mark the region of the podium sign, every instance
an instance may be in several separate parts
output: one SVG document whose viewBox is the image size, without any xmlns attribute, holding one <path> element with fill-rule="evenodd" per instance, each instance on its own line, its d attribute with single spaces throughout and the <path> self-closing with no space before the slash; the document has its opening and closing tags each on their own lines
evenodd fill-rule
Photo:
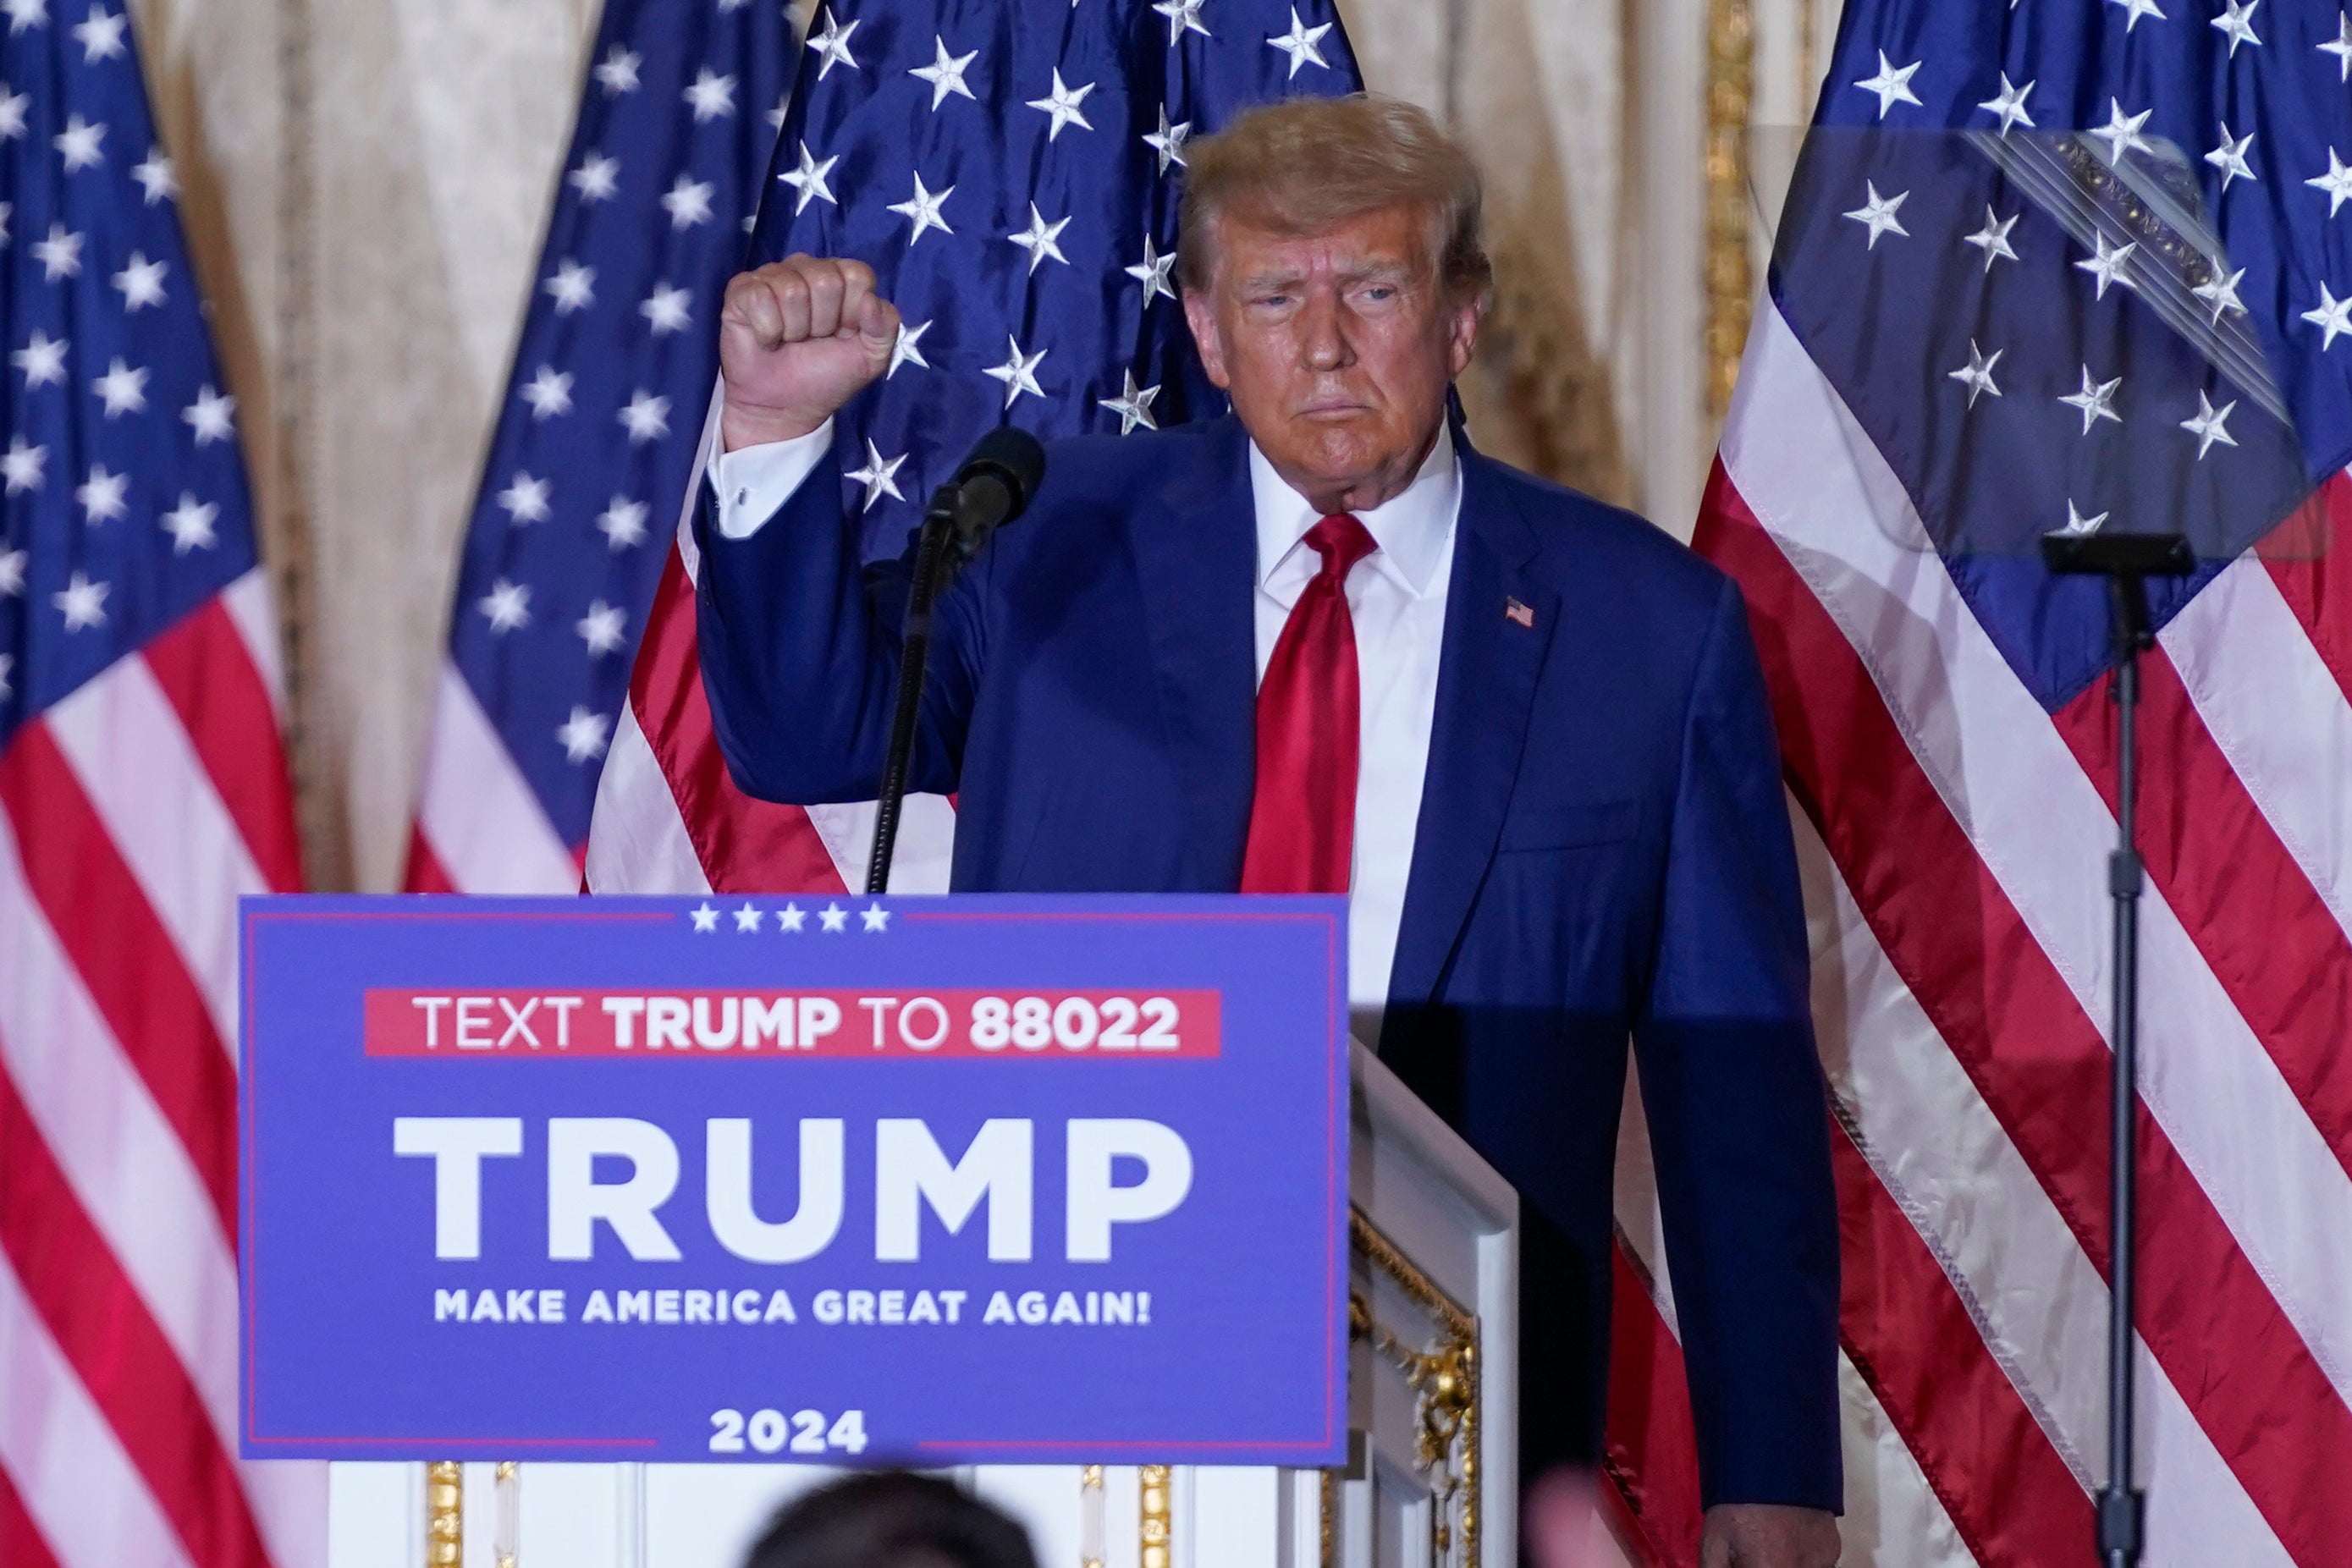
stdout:
<svg viewBox="0 0 2352 1568">
<path fill-rule="evenodd" d="M 865 1462 L 1339 1464 L 1346 1455 L 1347 1094 L 1344 900 L 1318 898 L 271 899 L 245 900 L 242 1149 L 243 1451 L 249 1457 Z"/>
</svg>

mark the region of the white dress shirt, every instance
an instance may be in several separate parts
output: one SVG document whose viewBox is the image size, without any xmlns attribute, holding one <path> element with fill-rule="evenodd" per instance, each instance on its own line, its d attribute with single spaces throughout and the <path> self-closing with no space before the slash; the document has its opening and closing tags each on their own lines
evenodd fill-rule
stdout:
<svg viewBox="0 0 2352 1568">
<path fill-rule="evenodd" d="M 1433 727 L 1446 602 L 1461 496 L 1460 468 L 1449 433 L 1442 427 L 1436 443 L 1407 489 L 1378 507 L 1356 514 L 1379 548 L 1352 570 L 1345 588 L 1357 643 L 1360 683 L 1360 758 L 1349 910 L 1349 989 L 1355 1033 L 1376 1045 L 1410 873 Z M 1322 514 L 1282 480 L 1253 441 L 1248 454 L 1260 564 L 1255 598 L 1255 664 L 1261 682 L 1291 609 L 1320 567 L 1320 557 L 1303 538 Z M 720 534 L 731 539 L 750 537 L 791 497 L 830 447 L 831 421 L 805 437 L 720 454 L 711 466 Z"/>
</svg>

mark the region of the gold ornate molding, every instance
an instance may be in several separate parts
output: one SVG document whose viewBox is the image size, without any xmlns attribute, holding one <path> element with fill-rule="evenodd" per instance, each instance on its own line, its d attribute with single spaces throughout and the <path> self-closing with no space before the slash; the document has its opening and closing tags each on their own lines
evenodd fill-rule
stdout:
<svg viewBox="0 0 2352 1568">
<path fill-rule="evenodd" d="M 459 1568 L 463 1559 L 463 1467 L 458 1462 L 446 1461 L 427 1464 L 425 1473 L 426 1534 L 425 1559 L 428 1568 Z"/>
<path fill-rule="evenodd" d="M 1365 1296 L 1350 1294 L 1350 1333 L 1394 1364 L 1419 1396 L 1416 1463 L 1430 1482 L 1432 1503 L 1432 1562 L 1477 1565 L 1482 1487 L 1478 1458 L 1479 1399 L 1476 1321 L 1389 1241 L 1360 1210 L 1350 1209 L 1351 1245 L 1371 1268 L 1393 1283 L 1428 1316 L 1438 1334 L 1428 1350 L 1414 1350 L 1376 1319 Z M 1327 1474 L 1325 1497 L 1326 1563 L 1331 1556 L 1332 1489 Z"/>
<path fill-rule="evenodd" d="M 1172 1491 L 1171 1467 L 1165 1465 L 1145 1465 L 1139 1468 L 1140 1515 L 1139 1558 L 1141 1568 L 1172 1568 Z"/>
<path fill-rule="evenodd" d="M 1709 0 L 1707 117 L 1704 167 L 1706 193 L 1706 298 L 1707 405 L 1711 418 L 1719 421 L 1727 411 L 1750 321 L 1754 287 L 1746 184 L 1746 144 L 1754 96 L 1751 0 Z"/>
</svg>

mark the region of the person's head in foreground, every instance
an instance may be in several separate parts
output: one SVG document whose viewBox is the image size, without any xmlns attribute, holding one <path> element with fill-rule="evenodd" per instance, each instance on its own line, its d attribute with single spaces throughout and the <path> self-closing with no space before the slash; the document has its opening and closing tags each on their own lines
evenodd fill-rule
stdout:
<svg viewBox="0 0 2352 1568">
<path fill-rule="evenodd" d="M 1370 508 L 1403 490 L 1437 437 L 1450 382 L 1471 361 L 1492 275 L 1480 236 L 1481 183 L 1474 162 L 1415 105 L 1373 95 L 1336 99 L 1301 98 L 1252 110 L 1189 150 L 1178 262 L 1188 319 L 1209 378 L 1228 392 L 1243 423 L 1284 480 L 1328 511 Z"/>
<path fill-rule="evenodd" d="M 746 1559 L 745 1568 L 1038 1568 L 1025 1531 L 1003 1513 L 938 1478 L 892 1471 L 855 1476 L 803 1496 L 781 1511 Z"/>
</svg>

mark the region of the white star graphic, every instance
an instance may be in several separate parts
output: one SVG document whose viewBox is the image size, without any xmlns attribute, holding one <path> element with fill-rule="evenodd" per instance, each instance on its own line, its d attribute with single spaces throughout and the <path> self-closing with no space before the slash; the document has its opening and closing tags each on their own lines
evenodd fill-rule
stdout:
<svg viewBox="0 0 2352 1568">
<path fill-rule="evenodd" d="M 133 167 L 131 173 L 142 189 L 144 204 L 151 206 L 177 194 L 179 190 L 174 165 L 160 150 L 152 150 L 145 160 Z"/>
<path fill-rule="evenodd" d="M 609 548 L 614 551 L 635 546 L 644 540 L 649 508 L 646 504 L 615 494 L 604 511 L 597 517 L 595 527 L 607 537 Z"/>
<path fill-rule="evenodd" d="M 1140 139 L 1158 154 L 1160 173 L 1165 175 L 1171 164 L 1181 166 L 1186 163 L 1181 150 L 1191 130 L 1190 121 L 1171 124 L 1164 103 L 1160 108 L 1157 132 L 1144 134 Z"/>
<path fill-rule="evenodd" d="M 1026 106 L 1047 114 L 1051 120 L 1048 134 L 1049 142 L 1056 139 L 1066 125 L 1074 122 L 1082 129 L 1092 130 L 1080 107 L 1084 100 L 1095 89 L 1095 83 L 1086 83 L 1074 89 L 1066 87 L 1055 68 L 1052 74 L 1052 88 L 1048 97 L 1036 100 L 1028 100 Z"/>
<path fill-rule="evenodd" d="M 34 26 L 45 25 L 47 21 L 47 0 L 5 0 L 0 8 L 7 16 L 10 24 L 9 31 L 12 37 Z"/>
<path fill-rule="evenodd" d="M 100 145 L 107 129 L 104 123 L 89 124 L 78 113 L 69 116 L 66 129 L 53 139 L 53 144 L 61 156 L 66 172 L 70 173 L 104 162 Z"/>
<path fill-rule="evenodd" d="M 593 74 L 607 97 L 635 90 L 639 85 L 638 70 L 643 57 L 615 43 L 596 68 Z"/>
<path fill-rule="evenodd" d="M 624 610 L 599 599 L 593 601 L 581 620 L 575 623 L 575 630 L 584 642 L 592 656 L 599 656 L 618 651 L 623 646 L 626 615 Z"/>
<path fill-rule="evenodd" d="M 682 329 L 689 324 L 691 294 L 687 288 L 656 282 L 651 294 L 639 306 L 639 313 L 646 318 L 654 335 L 660 336 Z"/>
<path fill-rule="evenodd" d="M 715 933 L 719 912 L 707 901 L 689 912 L 692 919 L 694 931 L 698 934 Z"/>
<path fill-rule="evenodd" d="M 31 249 L 32 256 L 43 265 L 45 281 L 55 282 L 63 277 L 79 276 L 82 267 L 80 253 L 84 238 L 81 234 L 67 232 L 62 224 L 53 222 L 46 239 L 35 243 Z"/>
<path fill-rule="evenodd" d="M 0 551 L 0 597 L 22 597 L 24 591 L 28 555 L 24 549 Z"/>
<path fill-rule="evenodd" d="M 887 460 L 883 459 L 872 439 L 867 437 L 867 460 L 863 467 L 846 472 L 843 477 L 863 486 L 865 491 L 862 511 L 869 511 L 882 495 L 887 494 L 895 499 L 905 499 L 895 480 L 895 475 L 907 459 L 904 454 Z"/>
<path fill-rule="evenodd" d="M 790 101 L 790 94 L 788 90 L 780 96 L 775 106 L 766 112 L 764 117 L 772 131 L 780 132 L 784 120 L 787 117 Z"/>
<path fill-rule="evenodd" d="M 1125 267 L 1124 272 L 1145 285 L 1145 304 L 1160 295 L 1177 299 L 1177 291 L 1170 285 L 1170 274 L 1178 258 L 1174 252 L 1163 254 L 1157 252 L 1153 237 L 1147 234 L 1144 239 L 1143 258 L 1141 264 Z"/>
<path fill-rule="evenodd" d="M 2200 391 L 2200 411 L 2197 416 L 2181 422 L 2180 427 L 2200 438 L 2198 459 L 2201 462 L 2215 443 L 2234 447 L 2238 444 L 2226 429 L 2226 422 L 2237 405 L 2234 400 L 2217 410 L 2211 405 L 2206 392 Z"/>
<path fill-rule="evenodd" d="M 805 921 L 805 913 L 795 903 L 788 903 L 781 911 L 777 912 L 778 930 L 782 933 L 798 934 L 803 931 Z"/>
<path fill-rule="evenodd" d="M 555 299 L 558 315 L 567 314 L 593 304 L 595 270 L 570 258 L 559 263 L 556 274 L 543 282 L 542 289 Z"/>
<path fill-rule="evenodd" d="M 500 635 L 530 623 L 530 590 L 528 585 L 517 584 L 503 577 L 495 580 L 492 589 L 478 601 L 477 607 L 488 620 L 490 632 Z"/>
<path fill-rule="evenodd" d="M 1072 220 L 1067 217 L 1049 225 L 1043 218 L 1035 204 L 1031 203 L 1031 222 L 1026 229 L 1011 234 L 1007 237 L 1029 255 L 1028 271 L 1032 276 L 1044 260 L 1050 259 L 1067 265 L 1067 259 L 1058 246 L 1057 237 Z"/>
<path fill-rule="evenodd" d="M 878 905 L 868 905 L 860 912 L 864 932 L 881 933 L 887 931 L 890 917 L 890 911 Z"/>
<path fill-rule="evenodd" d="M 671 401 L 666 396 L 657 396 L 644 389 L 638 389 L 628 404 L 617 413 L 616 417 L 627 430 L 632 446 L 668 434 L 667 414 Z"/>
<path fill-rule="evenodd" d="M 112 474 L 101 464 L 93 464 L 84 483 L 74 489 L 74 499 L 83 507 L 87 523 L 92 526 L 124 516 L 127 511 L 128 474 Z"/>
<path fill-rule="evenodd" d="M 1204 0 L 1159 0 L 1150 8 L 1168 19 L 1170 29 L 1170 45 L 1172 48 L 1185 32 L 1198 33 L 1206 38 L 1213 36 L 1199 18 Z"/>
<path fill-rule="evenodd" d="M 2107 156 L 2111 166 L 2118 165 L 2125 156 L 2136 150 L 2145 153 L 2153 153 L 2153 146 L 2140 131 L 2153 111 L 2145 110 L 2136 116 L 2126 116 L 2117 99 L 2111 98 L 2111 117 L 2107 126 L 2090 130 L 2087 134 L 2108 143 Z"/>
<path fill-rule="evenodd" d="M 551 481 L 534 476 L 526 471 L 517 470 L 506 488 L 496 497 L 496 503 L 507 512 L 515 525 L 528 525 L 546 520 L 550 514 Z"/>
<path fill-rule="evenodd" d="M 1121 434 L 1130 434 L 1139 423 L 1147 429 L 1158 429 L 1150 409 L 1161 388 L 1157 385 L 1139 389 L 1133 371 L 1124 371 L 1124 388 L 1120 398 L 1098 400 L 1098 405 L 1118 415 L 1121 421 Z"/>
<path fill-rule="evenodd" d="M 551 363 L 543 363 L 536 371 L 531 380 L 521 386 L 518 394 L 530 405 L 534 421 L 540 421 L 568 413 L 572 409 L 571 389 L 574 380 L 572 373 L 557 371 Z"/>
<path fill-rule="evenodd" d="M 91 392 L 101 399 L 106 418 L 111 419 L 125 412 L 142 413 L 147 405 L 144 388 L 151 372 L 146 367 L 130 367 L 121 357 L 111 358 L 108 372 L 92 380 Z"/>
<path fill-rule="evenodd" d="M 1866 203 L 1864 207 L 1843 214 L 1846 218 L 1866 225 L 1869 231 L 1867 248 L 1874 250 L 1878 239 L 1887 231 L 1908 238 L 1908 232 L 1898 220 L 1897 214 L 1908 196 L 1908 192 L 1900 193 L 1891 197 L 1882 198 L 1875 190 L 1874 183 L 1866 181 Z"/>
<path fill-rule="evenodd" d="M 762 912 L 747 901 L 743 905 L 732 912 L 736 929 L 739 934 L 755 932 L 761 928 Z"/>
<path fill-rule="evenodd" d="M 1911 79 L 1925 61 L 1917 61 L 1899 69 L 1894 67 L 1883 49 L 1877 53 L 1879 70 L 1874 77 L 1855 81 L 1853 86 L 1875 95 L 1879 100 L 1877 118 L 1882 121 L 1896 101 L 1917 105 L 1922 103 L 1910 86 Z"/>
<path fill-rule="evenodd" d="M 26 130 L 26 112 L 30 99 L 28 94 L 12 91 L 0 83 L 0 141 L 12 141 L 25 136 Z"/>
<path fill-rule="evenodd" d="M 7 452 L 0 456 L 0 476 L 5 476 L 6 495 L 15 495 L 27 489 L 38 489 L 43 482 L 47 446 L 30 444 L 21 436 L 12 436 Z"/>
<path fill-rule="evenodd" d="M 1968 406 L 1973 408 L 1980 395 L 1988 393 L 1997 397 L 2003 395 L 1993 380 L 1992 370 L 2006 350 L 1997 350 L 1989 358 L 1982 355 L 1975 341 L 1971 340 L 1969 349 L 1969 364 L 1949 373 L 1948 378 L 1962 382 L 1969 390 Z"/>
<path fill-rule="evenodd" d="M 2327 286 L 2323 282 L 2319 307 L 2302 314 L 2300 319 L 2322 327 L 2324 333 L 2323 352 L 2331 348 L 2338 336 L 2352 329 L 2352 296 L 2341 300 L 2335 298 Z"/>
<path fill-rule="evenodd" d="M 889 379 L 903 363 L 912 363 L 921 368 L 930 369 L 929 363 L 921 352 L 919 346 L 921 339 L 932 327 L 929 321 L 917 324 L 902 320 L 900 329 L 894 342 L 890 363 L 885 380 Z"/>
<path fill-rule="evenodd" d="M 201 448 L 214 441 L 230 438 L 233 433 L 233 418 L 236 399 L 219 393 L 207 382 L 202 387 L 195 402 L 182 411 L 182 418 L 192 426 L 195 444 Z"/>
<path fill-rule="evenodd" d="M 607 200 L 616 193 L 619 160 L 591 150 L 583 153 L 580 164 L 567 174 L 567 183 L 579 193 L 583 202 L 593 203 Z"/>
<path fill-rule="evenodd" d="M 1996 260 L 2006 258 L 2013 261 L 2019 258 L 2008 237 L 2022 214 L 2014 214 L 2005 221 L 1998 219 L 1991 206 L 1987 205 L 1985 227 L 1977 233 L 1966 237 L 1964 242 L 1984 251 L 1986 273 L 1990 273 Z"/>
<path fill-rule="evenodd" d="M 2078 393 L 2059 399 L 2062 403 L 2078 409 L 2083 414 L 2083 434 L 2088 434 L 2097 421 L 2103 419 L 2121 423 L 2120 415 L 2114 412 L 2112 402 L 2122 384 L 2122 378 L 2116 377 L 2102 382 L 2097 381 L 2085 363 L 2081 370 L 2081 389 Z"/>
<path fill-rule="evenodd" d="M 2319 51 L 2335 55 L 2339 58 L 2339 82 L 2352 82 L 2352 12 L 2339 12 L 2339 34 L 2335 40 L 2315 46 Z"/>
<path fill-rule="evenodd" d="M 123 35 L 127 21 L 122 14 L 109 14 L 100 5 L 93 8 L 85 20 L 68 30 L 85 50 L 85 63 L 125 56 Z"/>
<path fill-rule="evenodd" d="M 845 929 L 847 911 L 837 904 L 829 904 L 826 907 L 818 912 L 823 929 L 825 933 L 843 933 Z"/>
<path fill-rule="evenodd" d="M 2252 133 L 2234 140 L 2225 120 L 2220 123 L 2221 141 L 2218 146 L 2204 155 L 2204 161 L 2219 169 L 2222 175 L 2222 188 L 2225 192 L 2232 181 L 2240 177 L 2258 179 L 2252 170 L 2246 155 L 2254 139 Z"/>
<path fill-rule="evenodd" d="M 2068 519 L 2062 531 L 2064 535 L 2079 537 L 2095 533 L 2108 518 L 2111 514 L 2105 511 L 2088 517 L 2082 516 L 2070 497 L 2068 501 Z"/>
<path fill-rule="evenodd" d="M 576 765 L 602 756 L 607 748 L 611 721 L 607 716 L 576 704 L 572 709 L 566 723 L 557 728 L 556 735 L 565 752 L 567 760 Z"/>
<path fill-rule="evenodd" d="M 2229 54 L 2232 59 L 2242 42 L 2260 47 L 2262 40 L 2255 35 L 2250 18 L 2261 0 L 2224 0 L 2225 10 L 2222 16 L 2212 18 L 2209 25 L 2226 35 L 2230 40 Z"/>
<path fill-rule="evenodd" d="M 124 268 L 112 276 L 111 283 L 123 295 L 126 312 L 134 312 L 149 305 L 161 305 L 166 298 L 162 280 L 169 264 L 162 260 L 150 261 L 141 252 L 133 251 Z"/>
<path fill-rule="evenodd" d="M 919 241 L 927 228 L 936 228 L 944 234 L 952 234 L 953 230 L 945 222 L 941 211 L 944 202 L 953 193 L 955 187 L 951 185 L 935 193 L 928 190 L 917 171 L 914 175 L 914 193 L 907 203 L 889 205 L 886 210 L 907 216 L 914 225 L 908 242 L 910 247 Z"/>
<path fill-rule="evenodd" d="M 720 75 L 706 68 L 699 70 L 694 82 L 683 90 L 682 96 L 692 107 L 694 120 L 698 125 L 723 116 L 731 116 L 735 111 L 734 94 L 737 79 L 731 75 Z"/>
<path fill-rule="evenodd" d="M 172 535 L 175 556 L 198 548 L 211 549 L 216 544 L 215 524 L 219 509 L 216 505 L 198 502 L 193 494 L 184 491 L 175 508 L 161 516 L 160 524 Z"/>
<path fill-rule="evenodd" d="M 1008 335 L 1009 357 L 1003 365 L 984 369 L 983 374 L 999 381 L 1006 386 L 1005 406 L 1008 410 L 1017 398 L 1024 393 L 1043 397 L 1042 390 L 1034 376 L 1034 371 L 1049 350 L 1042 350 L 1032 355 L 1024 356 L 1016 339 Z"/>
<path fill-rule="evenodd" d="M 660 198 L 660 204 L 668 214 L 674 231 L 709 221 L 712 214 L 710 202 L 715 188 L 712 183 L 693 181 L 688 174 L 680 173 L 672 188 Z"/>
<path fill-rule="evenodd" d="M 2245 308 L 2239 296 L 2238 286 L 2245 276 L 2245 268 L 2241 268 L 2225 277 L 2217 271 L 2204 283 L 2194 287 L 2191 292 L 2211 308 L 2213 324 L 2218 326 L 2223 316 L 2228 313 L 2245 314 Z"/>
<path fill-rule="evenodd" d="M 50 383 L 62 384 L 66 379 L 65 358 L 69 343 L 68 339 L 52 340 L 37 329 L 33 331 L 25 348 L 11 354 L 11 363 L 24 372 L 27 391 Z"/>
<path fill-rule="evenodd" d="M 2145 16 L 2152 16 L 2160 21 L 2166 19 L 2165 15 L 2158 7 L 2155 0 L 2108 0 L 2109 4 L 2120 5 L 2127 10 L 2126 32 L 2127 36 L 2136 26 L 2137 22 Z"/>
<path fill-rule="evenodd" d="M 912 68 L 909 74 L 930 84 L 933 94 L 931 107 L 935 112 L 942 104 L 946 97 L 954 94 L 971 99 L 974 96 L 964 78 L 964 73 L 977 56 L 977 50 L 951 58 L 942 37 L 935 34 L 935 59 L 931 66 Z"/>
<path fill-rule="evenodd" d="M 71 571 L 68 587 L 51 596 L 51 603 L 63 614 L 66 631 L 72 632 L 108 623 L 104 604 L 111 585 L 102 581 L 93 581 L 81 570 Z"/>
<path fill-rule="evenodd" d="M 821 61 L 817 77 L 821 81 L 837 63 L 855 70 L 861 68 L 850 52 L 850 38 L 861 23 L 854 20 L 844 26 L 828 11 L 824 28 L 811 33 L 804 47 L 817 51 Z"/>
<path fill-rule="evenodd" d="M 2021 123 L 2030 129 L 2036 125 L 2025 106 L 2026 99 L 2037 84 L 2031 80 L 2021 87 L 2012 86 L 2005 72 L 2000 75 L 2000 89 L 1994 99 L 1979 103 L 1977 107 L 1998 117 L 2000 120 L 2000 134 L 2005 137 L 2015 125 Z"/>
<path fill-rule="evenodd" d="M 1303 65 L 1309 64 L 1328 70 L 1328 66 L 1318 47 L 1319 41 L 1332 30 L 1332 24 L 1324 24 L 1312 28 L 1306 28 L 1294 5 L 1290 10 L 1290 29 L 1286 34 L 1267 37 L 1267 46 L 1284 53 L 1289 57 L 1286 79 L 1294 78 Z"/>
<path fill-rule="evenodd" d="M 803 211 L 812 200 L 822 200 L 830 204 L 838 204 L 826 182 L 826 176 L 838 162 L 838 157 L 825 159 L 821 163 L 814 160 L 804 140 L 800 143 L 800 159 L 798 169 L 780 173 L 778 181 L 792 187 L 796 191 L 795 216 Z"/>
<path fill-rule="evenodd" d="M 2307 186 L 2326 192 L 2330 198 L 2330 217 L 2334 216 L 2347 198 L 2352 198 L 2352 168 L 2344 163 L 2336 149 L 2332 147 L 2328 150 L 2330 170 L 2325 174 L 2304 182 Z"/>
<path fill-rule="evenodd" d="M 2093 257 L 2074 263 L 2074 268 L 2092 274 L 2096 281 L 2095 298 L 2103 299 L 2111 284 L 2119 284 L 2126 288 L 2136 288 L 2137 285 L 2128 277 L 2122 276 L 2122 270 L 2136 253 L 2137 246 L 2136 242 L 2112 247 L 2105 235 L 2095 235 L 2095 251 Z"/>
</svg>

